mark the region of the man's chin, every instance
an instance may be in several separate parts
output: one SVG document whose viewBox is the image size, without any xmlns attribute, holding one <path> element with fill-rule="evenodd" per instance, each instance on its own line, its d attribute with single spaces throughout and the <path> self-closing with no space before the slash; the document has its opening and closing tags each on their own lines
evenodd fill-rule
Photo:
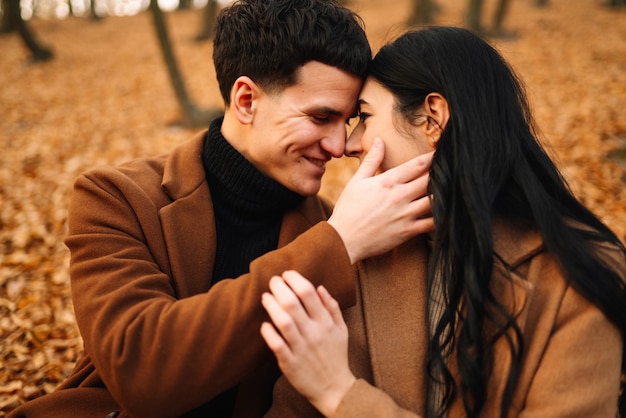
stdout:
<svg viewBox="0 0 626 418">
<path fill-rule="evenodd" d="M 314 196 L 318 194 L 321 188 L 321 182 L 319 183 L 309 185 L 299 184 L 294 188 L 289 188 L 294 192 L 306 197 Z"/>
</svg>

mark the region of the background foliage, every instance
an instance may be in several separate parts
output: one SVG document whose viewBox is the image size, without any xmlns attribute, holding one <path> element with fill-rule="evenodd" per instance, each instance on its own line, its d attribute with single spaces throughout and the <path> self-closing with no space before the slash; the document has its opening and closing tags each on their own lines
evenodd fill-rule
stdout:
<svg viewBox="0 0 626 418">
<path fill-rule="evenodd" d="M 82 349 L 82 341 L 74 323 L 68 273 L 68 253 L 62 242 L 66 229 L 66 210 L 72 183 L 79 172 L 98 164 L 116 164 L 135 157 L 163 153 L 192 135 L 194 130 L 181 127 L 180 108 L 171 87 L 148 12 L 132 16 L 110 17 L 96 21 L 74 17 L 61 20 L 37 17 L 27 21 L 40 40 L 54 50 L 54 58 L 39 64 L 31 64 L 29 52 L 15 33 L 0 36 L 0 316 L 0 417 L 22 402 L 53 390 L 69 373 Z M 547 7 L 537 7 L 535 0 L 511 1 L 503 26 L 507 36 L 489 39 L 509 60 L 525 82 L 545 143 L 577 195 L 626 241 L 626 197 L 623 158 L 626 139 L 626 11 L 607 7 L 599 0 L 549 0 Z M 211 61 L 211 42 L 194 42 L 201 23 L 201 10 L 190 9 L 165 14 L 173 42 L 191 99 L 205 109 L 222 107 Z M 362 14 L 374 49 L 402 31 L 412 11 L 411 0 L 395 0 L 392 7 L 384 0 L 352 0 L 347 4 Z M 334 200 L 357 163 L 343 159 L 331 163 L 322 192 Z M 465 26 L 466 3 L 454 0 L 437 0 L 433 23 Z M 483 13 L 486 22 L 493 16 L 497 1 L 484 1 Z"/>
</svg>

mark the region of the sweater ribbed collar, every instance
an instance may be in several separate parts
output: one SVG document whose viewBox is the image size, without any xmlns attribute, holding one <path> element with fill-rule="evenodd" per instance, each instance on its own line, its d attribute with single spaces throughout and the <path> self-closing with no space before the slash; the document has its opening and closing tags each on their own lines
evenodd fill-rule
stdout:
<svg viewBox="0 0 626 418">
<path fill-rule="evenodd" d="M 203 163 L 211 190 L 213 200 L 218 199 L 233 210 L 253 217 L 266 216 L 270 213 L 283 212 L 294 208 L 303 201 L 304 197 L 288 189 L 281 184 L 263 174 L 241 154 L 225 139 L 220 130 L 223 120 L 223 116 L 214 120 L 210 125 L 205 139 L 203 151 Z"/>
</svg>

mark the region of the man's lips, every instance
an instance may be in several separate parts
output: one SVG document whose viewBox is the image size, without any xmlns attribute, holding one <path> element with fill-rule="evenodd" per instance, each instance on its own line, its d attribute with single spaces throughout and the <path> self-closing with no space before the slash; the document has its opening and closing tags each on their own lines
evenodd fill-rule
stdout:
<svg viewBox="0 0 626 418">
<path fill-rule="evenodd" d="M 304 158 L 313 164 L 321 168 L 325 168 L 326 160 L 318 159 L 310 157 L 306 157 Z"/>
</svg>

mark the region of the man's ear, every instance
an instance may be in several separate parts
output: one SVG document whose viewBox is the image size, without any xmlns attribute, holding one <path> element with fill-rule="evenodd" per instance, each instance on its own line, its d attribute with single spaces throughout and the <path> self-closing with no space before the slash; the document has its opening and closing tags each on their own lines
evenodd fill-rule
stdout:
<svg viewBox="0 0 626 418">
<path fill-rule="evenodd" d="M 429 119 L 426 128 L 426 134 L 431 137 L 434 144 L 438 141 L 450 117 L 449 107 L 446 99 L 439 93 L 434 92 L 427 95 L 424 102 L 424 110 Z"/>
<path fill-rule="evenodd" d="M 240 76 L 235 82 L 231 90 L 231 102 L 230 106 L 241 124 L 247 124 L 251 123 L 254 117 L 255 109 L 255 101 L 258 97 L 261 91 L 259 87 L 252 79 L 247 76 Z"/>
</svg>

